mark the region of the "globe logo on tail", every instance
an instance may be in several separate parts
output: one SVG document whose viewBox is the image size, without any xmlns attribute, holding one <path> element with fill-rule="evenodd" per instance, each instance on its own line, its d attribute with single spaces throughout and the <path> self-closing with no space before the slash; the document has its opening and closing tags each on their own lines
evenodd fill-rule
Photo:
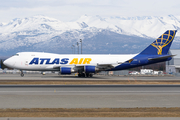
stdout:
<svg viewBox="0 0 180 120">
<path fill-rule="evenodd" d="M 170 43 L 171 43 L 174 37 L 176 32 L 174 31 L 176 30 L 171 31 L 173 30 L 169 30 L 166 32 L 157 39 L 156 38 L 156 42 L 155 40 L 151 45 L 156 48 L 157 48 L 158 51 L 157 52 L 158 55 L 162 55 L 162 49 Z"/>
</svg>

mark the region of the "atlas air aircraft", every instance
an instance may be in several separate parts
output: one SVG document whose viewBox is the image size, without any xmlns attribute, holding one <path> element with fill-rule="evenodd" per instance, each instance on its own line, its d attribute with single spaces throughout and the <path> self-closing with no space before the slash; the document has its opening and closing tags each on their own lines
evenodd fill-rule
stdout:
<svg viewBox="0 0 180 120">
<path fill-rule="evenodd" d="M 174 38 L 177 31 L 175 30 L 168 30 L 163 34 L 145 49 L 141 52 L 137 54 L 132 54 L 110 55 L 105 55 L 99 54 L 95 55 L 87 54 L 75 54 L 77 55 L 71 54 L 57 54 L 38 52 L 20 52 L 11 57 L 4 61 L 4 64 L 9 67 L 21 70 L 21 76 L 24 76 L 23 71 L 23 70 L 38 71 L 59 71 L 60 74 L 65 74 L 78 73 L 79 78 L 80 77 L 92 77 L 92 75 L 97 73 L 101 71 L 114 71 L 127 69 L 150 64 L 166 61 L 171 60 L 174 55 L 169 55 L 168 52 Z"/>
</svg>

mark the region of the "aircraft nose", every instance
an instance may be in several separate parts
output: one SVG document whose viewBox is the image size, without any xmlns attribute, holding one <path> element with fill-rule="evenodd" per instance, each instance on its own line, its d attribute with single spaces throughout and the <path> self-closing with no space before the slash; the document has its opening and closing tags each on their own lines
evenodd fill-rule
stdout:
<svg viewBox="0 0 180 120">
<path fill-rule="evenodd" d="M 6 66 L 11 67 L 12 65 L 12 63 L 10 59 L 7 59 L 2 63 Z"/>
<path fill-rule="evenodd" d="M 3 64 L 7 66 L 8 66 L 8 59 L 4 61 Z"/>
</svg>

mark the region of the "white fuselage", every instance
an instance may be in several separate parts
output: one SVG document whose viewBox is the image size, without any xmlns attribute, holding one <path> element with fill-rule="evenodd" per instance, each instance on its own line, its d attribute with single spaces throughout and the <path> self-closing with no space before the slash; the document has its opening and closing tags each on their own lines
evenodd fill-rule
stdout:
<svg viewBox="0 0 180 120">
<path fill-rule="evenodd" d="M 57 70 L 54 68 L 59 67 L 70 67 L 88 65 L 92 65 L 96 66 L 99 64 L 111 64 L 115 66 L 116 66 L 132 58 L 138 54 L 131 54 L 115 55 L 111 55 L 93 54 L 95 55 L 89 54 L 57 54 L 38 52 L 20 52 L 6 60 L 4 63 L 6 65 L 7 63 L 9 67 L 22 70 L 40 70 L 44 71 L 53 70 Z"/>
</svg>

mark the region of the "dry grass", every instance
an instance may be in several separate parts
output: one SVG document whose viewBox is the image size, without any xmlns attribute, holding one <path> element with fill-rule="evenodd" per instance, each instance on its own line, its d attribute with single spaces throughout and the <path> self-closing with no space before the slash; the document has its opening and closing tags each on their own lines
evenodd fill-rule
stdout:
<svg viewBox="0 0 180 120">
<path fill-rule="evenodd" d="M 0 109 L 0 117 L 180 117 L 180 108 L 87 108 L 83 109 L 83 108 L 74 108 L 69 109 L 65 108 L 33 108 L 29 109 L 23 108 L 25 109 Z"/>
<path fill-rule="evenodd" d="M 167 80 L 169 81 L 165 80 L 37 80 L 39 81 L 35 80 L 0 80 L 0 84 L 12 84 L 27 85 L 25 84 L 30 85 L 28 84 L 37 85 L 43 85 L 41 84 L 46 85 L 83 85 L 81 84 L 90 85 L 107 84 L 117 85 L 128 84 L 157 84 L 157 85 L 160 84 L 180 84 L 180 80 Z"/>
</svg>

